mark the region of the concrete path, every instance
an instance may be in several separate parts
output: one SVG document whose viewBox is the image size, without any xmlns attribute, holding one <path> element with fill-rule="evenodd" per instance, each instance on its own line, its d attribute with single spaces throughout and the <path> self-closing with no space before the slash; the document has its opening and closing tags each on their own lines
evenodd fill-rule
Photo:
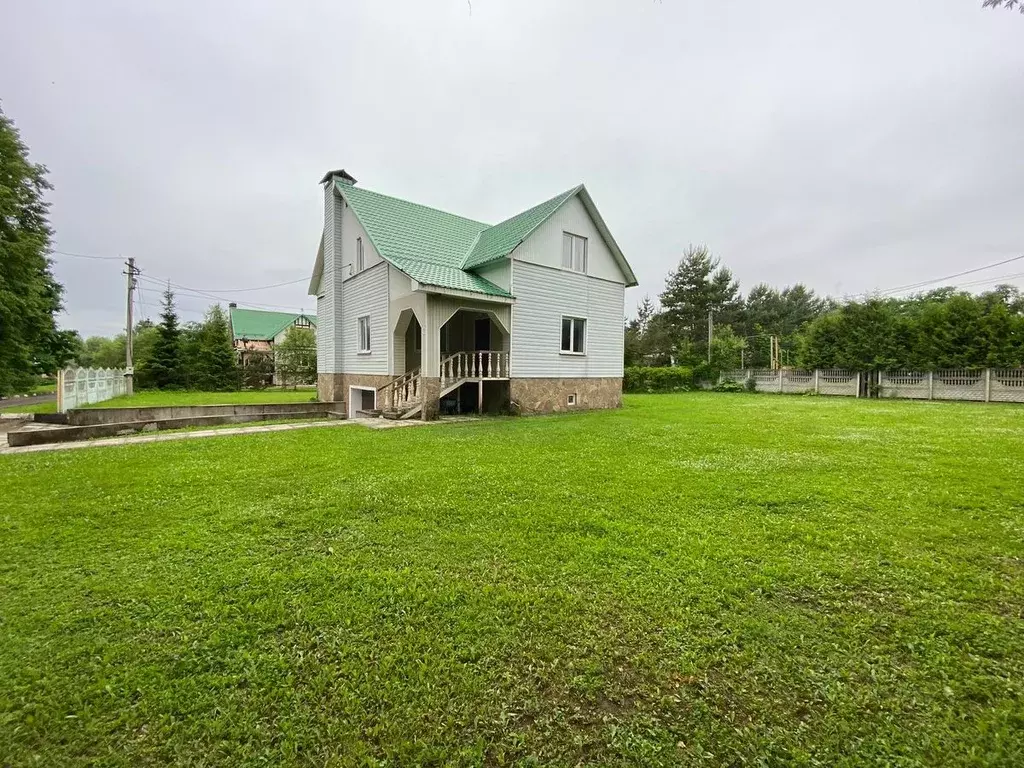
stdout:
<svg viewBox="0 0 1024 768">
<path fill-rule="evenodd" d="M 337 427 L 349 425 L 356 425 L 374 429 L 401 428 L 440 423 L 417 420 L 394 421 L 375 418 L 358 418 L 342 420 L 323 420 L 285 424 L 241 426 L 160 434 L 142 434 L 134 436 L 107 438 L 78 442 L 46 444 L 30 446 L 14 447 L 7 446 L 6 432 L 0 434 L 0 454 L 16 454 L 47 451 L 70 450 L 109 446 L 196 439 L 244 434 L 275 432 L 303 429 Z"/>
</svg>

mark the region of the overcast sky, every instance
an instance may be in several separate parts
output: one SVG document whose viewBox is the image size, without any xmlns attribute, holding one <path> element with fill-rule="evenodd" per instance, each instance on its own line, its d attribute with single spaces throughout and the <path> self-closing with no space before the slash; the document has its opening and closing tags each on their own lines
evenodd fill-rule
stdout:
<svg viewBox="0 0 1024 768">
<path fill-rule="evenodd" d="M 780 0 L 751 3 L 693 0 L 472 0 L 354 0 L 324 2 L 3 2 L 5 29 L 0 54 L 0 100 L 37 160 L 50 168 L 54 248 L 75 253 L 136 258 L 145 275 L 257 304 L 312 309 L 305 282 L 260 292 L 223 292 L 309 277 L 322 224 L 321 174 L 343 166 L 365 187 L 494 223 L 581 181 L 587 185 L 641 282 L 626 296 L 630 307 L 646 293 L 656 296 L 688 243 L 707 243 L 747 288 L 762 280 L 780 286 L 802 281 L 824 294 L 853 294 L 938 277 L 1024 253 L 1024 15 L 980 8 L 980 0 Z M 87 335 L 116 333 L 124 322 L 124 285 L 119 262 L 57 256 L 57 275 L 67 288 L 65 324 Z M 157 316 L 158 286 L 143 281 L 142 313 Z M 208 300 L 182 295 L 182 317 L 198 319 Z M 1024 273 L 1019 261 L 967 279 Z"/>
</svg>

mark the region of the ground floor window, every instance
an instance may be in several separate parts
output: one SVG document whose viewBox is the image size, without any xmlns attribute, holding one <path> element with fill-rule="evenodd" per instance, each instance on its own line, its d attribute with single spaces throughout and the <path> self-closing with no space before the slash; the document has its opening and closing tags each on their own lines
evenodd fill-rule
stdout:
<svg viewBox="0 0 1024 768">
<path fill-rule="evenodd" d="M 585 339 L 586 319 L 582 318 L 568 317 L 562 317 L 561 340 L 561 352 L 571 354 L 584 354 L 585 350 Z"/>
<path fill-rule="evenodd" d="M 359 353 L 371 353 L 370 320 L 369 315 L 358 318 L 358 349 Z"/>
</svg>

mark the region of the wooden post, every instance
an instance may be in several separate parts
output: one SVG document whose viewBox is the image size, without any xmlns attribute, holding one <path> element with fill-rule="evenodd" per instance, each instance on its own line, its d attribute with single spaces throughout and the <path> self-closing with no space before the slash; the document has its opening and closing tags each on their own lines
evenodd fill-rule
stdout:
<svg viewBox="0 0 1024 768">
<path fill-rule="evenodd" d="M 481 379 L 478 383 L 478 414 L 483 414 L 483 390 L 484 384 Z"/>
<path fill-rule="evenodd" d="M 819 369 L 815 368 L 813 374 L 813 390 L 816 395 L 819 394 Z"/>
<path fill-rule="evenodd" d="M 856 375 L 856 384 L 855 397 L 858 398 L 860 397 L 861 387 L 861 378 L 862 374 L 858 371 Z"/>
<path fill-rule="evenodd" d="M 985 372 L 985 401 L 986 403 L 990 402 L 991 398 L 991 369 L 986 367 Z"/>
</svg>

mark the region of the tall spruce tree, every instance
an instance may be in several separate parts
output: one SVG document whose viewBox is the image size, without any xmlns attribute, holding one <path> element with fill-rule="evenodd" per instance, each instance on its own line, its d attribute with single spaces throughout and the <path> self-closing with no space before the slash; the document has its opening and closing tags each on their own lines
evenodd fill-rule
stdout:
<svg viewBox="0 0 1024 768">
<path fill-rule="evenodd" d="M 174 295 L 168 286 L 163 295 L 163 307 L 160 323 L 157 327 L 158 335 L 153 346 L 153 353 L 148 365 L 147 377 L 158 389 L 169 389 L 180 388 L 184 384 L 181 367 L 180 332 L 177 315 L 174 304 Z"/>
<path fill-rule="evenodd" d="M 220 305 L 212 305 L 206 314 L 205 320 L 198 334 L 198 352 L 196 366 L 197 381 L 192 385 L 199 389 L 214 391 L 223 391 L 237 389 L 239 384 L 239 376 L 227 318 Z"/>
<path fill-rule="evenodd" d="M 708 347 L 708 315 L 712 314 L 716 325 L 731 325 L 739 321 L 742 310 L 738 284 L 730 271 L 711 255 L 705 246 L 690 246 L 675 269 L 667 277 L 665 290 L 659 297 L 677 350 L 684 362 L 697 363 L 707 358 Z"/>
<path fill-rule="evenodd" d="M 28 161 L 28 151 L 12 121 L 0 110 L 0 395 L 26 388 L 35 373 L 48 372 L 66 359 L 70 339 L 56 330 L 54 317 L 61 307 L 62 287 L 53 277 L 51 260 L 48 256 L 52 231 L 48 221 L 48 204 L 42 197 L 51 186 L 45 177 L 46 167 Z"/>
</svg>

